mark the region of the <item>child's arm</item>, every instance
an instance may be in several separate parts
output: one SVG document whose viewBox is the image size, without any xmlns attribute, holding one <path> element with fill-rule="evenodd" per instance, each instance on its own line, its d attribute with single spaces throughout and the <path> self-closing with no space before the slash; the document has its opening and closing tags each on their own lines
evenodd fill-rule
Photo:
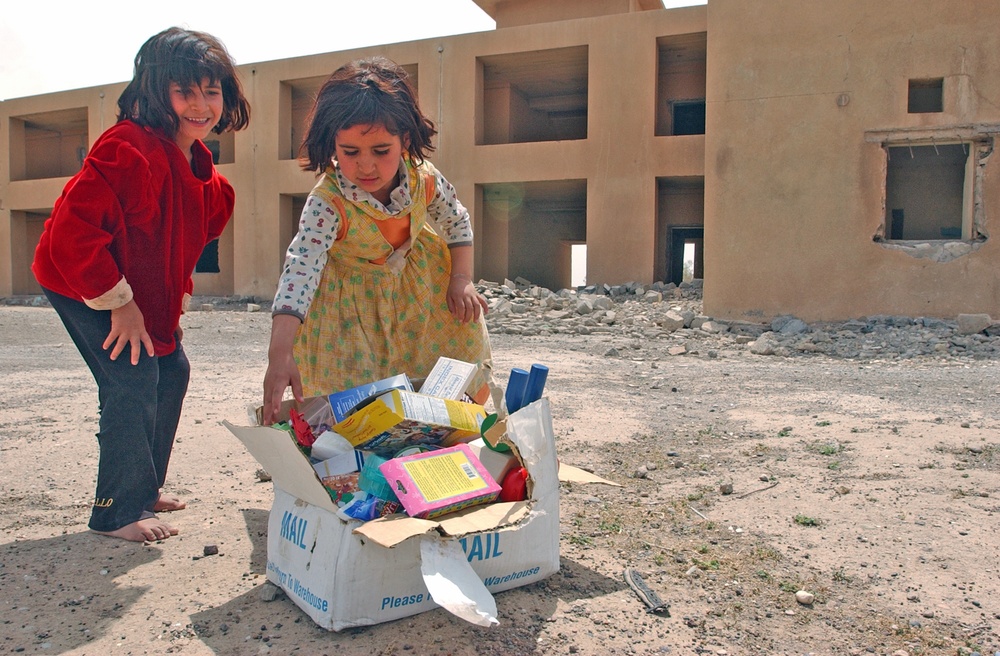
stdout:
<svg viewBox="0 0 1000 656">
<path fill-rule="evenodd" d="M 291 386 L 294 398 L 300 402 L 304 401 L 300 374 L 293 357 L 293 346 L 300 321 L 295 315 L 285 314 L 277 314 L 273 316 L 270 343 L 268 351 L 268 365 L 264 380 L 264 398 L 263 408 L 264 424 L 273 424 L 276 420 L 276 414 L 281 405 L 285 389 Z"/>
<path fill-rule="evenodd" d="M 450 313 L 464 323 L 478 319 L 488 311 L 488 306 L 485 300 L 477 291 L 472 281 L 473 255 L 471 221 L 468 212 L 458 199 L 454 188 L 430 163 L 424 163 L 434 176 L 435 193 L 428 205 L 428 213 L 438 230 L 447 243 L 451 257 L 451 276 L 447 293 L 447 303 Z"/>
<path fill-rule="evenodd" d="M 451 259 L 451 275 L 447 295 L 447 302 L 449 310 L 455 317 L 464 323 L 478 319 L 488 311 L 488 306 L 485 300 L 477 291 L 472 280 L 473 249 L 471 245 L 454 246 L 450 249 Z"/>
<path fill-rule="evenodd" d="M 321 278 L 327 259 L 327 251 L 338 237 L 340 230 L 340 218 L 336 211 L 320 198 L 310 194 L 302 211 L 298 232 L 287 249 L 284 268 L 274 299 L 271 339 L 268 354 L 268 366 L 264 380 L 263 414 L 265 423 L 273 423 L 286 389 L 291 386 L 294 398 L 302 402 L 303 394 L 300 374 L 293 356 L 293 346 L 299 326 L 304 321 Z"/>
</svg>

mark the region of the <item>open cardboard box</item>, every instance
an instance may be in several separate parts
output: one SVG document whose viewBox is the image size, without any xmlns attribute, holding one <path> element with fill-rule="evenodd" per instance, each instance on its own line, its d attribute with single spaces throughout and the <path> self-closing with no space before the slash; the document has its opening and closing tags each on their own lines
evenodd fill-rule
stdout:
<svg viewBox="0 0 1000 656">
<path fill-rule="evenodd" d="M 466 620 L 485 626 L 497 623 L 493 593 L 539 581 L 559 570 L 559 476 L 579 482 L 608 482 L 575 468 L 557 464 L 549 401 L 543 398 L 498 422 L 488 434 L 511 444 L 530 476 L 528 501 L 490 504 L 460 511 L 432 521 L 396 515 L 368 522 L 346 521 L 336 515 L 337 508 L 306 458 L 285 431 L 261 425 L 261 408 L 250 414 L 251 426 L 242 427 L 223 422 L 273 478 L 275 497 L 268 523 L 266 578 L 278 586 L 320 626 L 334 631 L 402 618 L 441 606 Z M 281 416 L 286 417 L 292 402 L 283 405 Z"/>
</svg>

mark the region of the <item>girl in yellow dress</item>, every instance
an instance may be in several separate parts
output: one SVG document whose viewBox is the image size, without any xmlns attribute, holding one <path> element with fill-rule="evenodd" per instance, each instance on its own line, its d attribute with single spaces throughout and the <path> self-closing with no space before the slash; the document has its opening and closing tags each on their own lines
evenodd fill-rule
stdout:
<svg viewBox="0 0 1000 656">
<path fill-rule="evenodd" d="M 322 175 L 307 199 L 296 236 L 290 244 L 274 302 L 267 370 L 264 381 L 264 420 L 271 423 L 289 385 L 296 399 L 340 391 L 403 372 L 415 378 L 425 377 L 440 356 L 483 364 L 473 390 L 488 380 L 490 349 L 484 318 L 488 305 L 472 283 L 473 238 L 469 214 L 458 200 L 453 186 L 425 158 L 437 129 L 422 113 L 404 69 L 384 57 L 353 61 L 334 72 L 321 89 L 312 110 L 303 147 L 302 167 Z"/>
</svg>

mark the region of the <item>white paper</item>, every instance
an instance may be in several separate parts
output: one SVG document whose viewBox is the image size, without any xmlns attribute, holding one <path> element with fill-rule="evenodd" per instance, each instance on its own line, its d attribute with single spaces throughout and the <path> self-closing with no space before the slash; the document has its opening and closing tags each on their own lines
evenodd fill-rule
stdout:
<svg viewBox="0 0 1000 656">
<path fill-rule="evenodd" d="M 354 452 L 354 448 L 348 440 L 340 435 L 331 430 L 327 430 L 316 439 L 311 448 L 311 454 L 313 458 L 320 460 L 326 460 L 338 455 Z"/>
<path fill-rule="evenodd" d="M 496 618 L 497 610 L 495 600 L 478 575 L 472 568 L 458 540 L 444 540 L 429 536 L 421 539 L 421 571 L 425 585 L 436 603 L 458 617 L 476 625 L 487 627 L 500 623 Z"/>
</svg>

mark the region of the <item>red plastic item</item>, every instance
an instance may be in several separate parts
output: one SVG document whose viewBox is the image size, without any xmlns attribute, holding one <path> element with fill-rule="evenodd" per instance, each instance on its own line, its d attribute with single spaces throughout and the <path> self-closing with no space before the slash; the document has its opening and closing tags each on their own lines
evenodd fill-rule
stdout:
<svg viewBox="0 0 1000 656">
<path fill-rule="evenodd" d="M 294 431 L 297 442 L 303 447 L 310 448 L 317 439 L 312 430 L 308 422 L 305 420 L 303 415 L 294 409 L 290 409 L 289 414 L 290 422 Z"/>
<path fill-rule="evenodd" d="M 499 494 L 499 500 L 505 502 L 521 501 L 527 499 L 527 493 L 526 484 L 528 476 L 526 469 L 522 467 L 518 467 L 508 472 L 501 485 L 501 490 Z"/>
</svg>

